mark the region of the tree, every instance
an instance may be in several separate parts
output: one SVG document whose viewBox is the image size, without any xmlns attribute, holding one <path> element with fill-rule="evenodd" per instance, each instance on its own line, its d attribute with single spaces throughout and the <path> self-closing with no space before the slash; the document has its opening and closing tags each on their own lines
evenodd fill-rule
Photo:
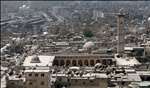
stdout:
<svg viewBox="0 0 150 88">
<path fill-rule="evenodd" d="M 83 35 L 86 37 L 92 37 L 93 35 L 92 31 L 89 29 L 84 29 L 83 31 Z"/>
<path fill-rule="evenodd" d="M 137 50 L 137 54 L 136 52 L 137 56 L 142 56 L 143 55 L 143 51 L 141 50 Z"/>
</svg>

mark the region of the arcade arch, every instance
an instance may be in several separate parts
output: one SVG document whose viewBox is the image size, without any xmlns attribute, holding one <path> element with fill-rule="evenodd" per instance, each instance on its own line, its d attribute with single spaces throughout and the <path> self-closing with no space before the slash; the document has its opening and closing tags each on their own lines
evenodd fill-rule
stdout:
<svg viewBox="0 0 150 88">
<path fill-rule="evenodd" d="M 70 60 L 67 60 L 66 62 L 66 66 L 69 66 L 71 64 Z"/>
<path fill-rule="evenodd" d="M 109 60 L 108 61 L 108 65 L 112 65 L 113 64 L 111 59 Z"/>
<path fill-rule="evenodd" d="M 73 60 L 72 63 L 73 66 L 77 66 L 76 60 Z"/>
<path fill-rule="evenodd" d="M 150 81 L 150 77 L 148 77 L 147 76 L 146 81 Z"/>
<path fill-rule="evenodd" d="M 59 66 L 59 61 L 58 60 L 54 60 L 54 65 Z"/>
<path fill-rule="evenodd" d="M 102 62 L 98 59 L 97 61 L 96 59 L 96 63 L 100 63 Z"/>
<path fill-rule="evenodd" d="M 84 63 L 84 65 L 88 66 L 89 65 L 88 60 L 85 60 Z"/>
<path fill-rule="evenodd" d="M 60 62 L 60 66 L 64 66 L 65 64 L 64 60 L 61 60 Z"/>
<path fill-rule="evenodd" d="M 143 77 L 140 78 L 142 79 L 140 80 L 145 81 L 145 78 Z"/>
<path fill-rule="evenodd" d="M 90 60 L 90 65 L 93 66 L 94 66 L 94 60 Z"/>
<path fill-rule="evenodd" d="M 78 63 L 79 66 L 83 66 L 82 60 L 79 60 Z"/>
<path fill-rule="evenodd" d="M 102 60 L 102 64 L 105 65 L 106 65 L 106 60 Z"/>
</svg>

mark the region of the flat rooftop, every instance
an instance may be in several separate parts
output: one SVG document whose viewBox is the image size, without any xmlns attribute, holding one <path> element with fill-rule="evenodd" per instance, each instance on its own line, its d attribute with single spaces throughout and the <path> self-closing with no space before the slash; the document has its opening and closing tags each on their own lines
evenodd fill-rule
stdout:
<svg viewBox="0 0 150 88">
<path fill-rule="evenodd" d="M 140 82 L 141 80 L 140 76 L 137 74 L 128 74 L 128 80 L 131 81 L 136 81 Z"/>
<path fill-rule="evenodd" d="M 130 66 L 139 65 L 140 64 L 136 59 L 135 57 L 130 57 L 132 58 L 126 57 L 119 57 L 121 58 L 116 58 L 117 64 L 120 65 L 126 65 Z"/>
<path fill-rule="evenodd" d="M 32 63 L 30 62 L 32 58 L 32 56 L 30 56 L 26 57 L 23 63 L 23 66 L 26 66 L 24 67 L 29 66 L 48 66 L 46 65 L 52 66 L 52 64 L 54 60 L 55 56 L 51 56 L 39 55 L 38 58 L 39 56 L 40 63 Z"/>
<path fill-rule="evenodd" d="M 13 75 L 8 77 L 10 81 L 11 80 L 21 80 L 25 81 L 25 78 L 23 77 L 19 77 L 21 78 L 17 77 L 17 75 Z"/>
<path fill-rule="evenodd" d="M 25 74 L 27 72 L 49 72 L 49 70 L 25 70 Z"/>
<path fill-rule="evenodd" d="M 142 82 L 138 85 L 141 86 L 146 87 L 146 86 L 150 86 L 150 82 L 146 81 Z M 148 88 L 149 87 L 147 87 L 147 88 Z"/>
<path fill-rule="evenodd" d="M 88 79 L 89 77 L 94 79 L 97 78 L 108 78 L 110 77 L 103 73 L 86 73 L 88 74 L 83 74 L 82 77 L 75 75 L 73 75 L 75 76 L 71 78 L 74 79 Z M 57 76 L 68 76 L 68 75 L 64 73 L 60 74 L 58 72 Z M 56 76 L 56 74 L 52 74 L 52 76 Z"/>
</svg>

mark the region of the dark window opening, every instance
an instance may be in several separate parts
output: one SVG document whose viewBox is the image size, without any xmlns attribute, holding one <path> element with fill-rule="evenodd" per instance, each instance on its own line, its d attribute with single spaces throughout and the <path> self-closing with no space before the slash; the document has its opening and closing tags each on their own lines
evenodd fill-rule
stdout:
<svg viewBox="0 0 150 88">
<path fill-rule="evenodd" d="M 41 74 L 42 77 L 44 77 L 44 74 Z"/>
<path fill-rule="evenodd" d="M 35 74 L 35 76 L 38 76 L 38 74 Z"/>
<path fill-rule="evenodd" d="M 58 80 L 61 81 L 61 79 Z"/>
<path fill-rule="evenodd" d="M 41 85 L 44 85 L 44 82 L 42 80 Z"/>
<path fill-rule="evenodd" d="M 14 85 L 14 82 L 11 82 L 12 85 Z"/>
<path fill-rule="evenodd" d="M 91 79 L 90 82 L 93 82 Z"/>
<path fill-rule="evenodd" d="M 70 82 L 70 79 L 68 79 L 68 82 Z"/>
<path fill-rule="evenodd" d="M 32 85 L 32 82 L 30 80 L 29 85 Z"/>
<path fill-rule="evenodd" d="M 32 76 L 32 74 L 29 74 L 29 76 Z"/>
</svg>

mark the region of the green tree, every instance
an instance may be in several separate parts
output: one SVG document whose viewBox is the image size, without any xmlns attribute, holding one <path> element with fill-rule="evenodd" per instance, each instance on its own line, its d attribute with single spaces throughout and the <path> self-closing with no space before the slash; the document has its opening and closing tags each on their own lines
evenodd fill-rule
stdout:
<svg viewBox="0 0 150 88">
<path fill-rule="evenodd" d="M 83 31 L 83 35 L 86 37 L 92 37 L 93 35 L 92 31 L 89 29 L 84 29 Z"/>
<path fill-rule="evenodd" d="M 141 50 L 137 50 L 137 54 L 136 52 L 137 56 L 142 56 L 143 55 L 143 51 Z"/>
</svg>

